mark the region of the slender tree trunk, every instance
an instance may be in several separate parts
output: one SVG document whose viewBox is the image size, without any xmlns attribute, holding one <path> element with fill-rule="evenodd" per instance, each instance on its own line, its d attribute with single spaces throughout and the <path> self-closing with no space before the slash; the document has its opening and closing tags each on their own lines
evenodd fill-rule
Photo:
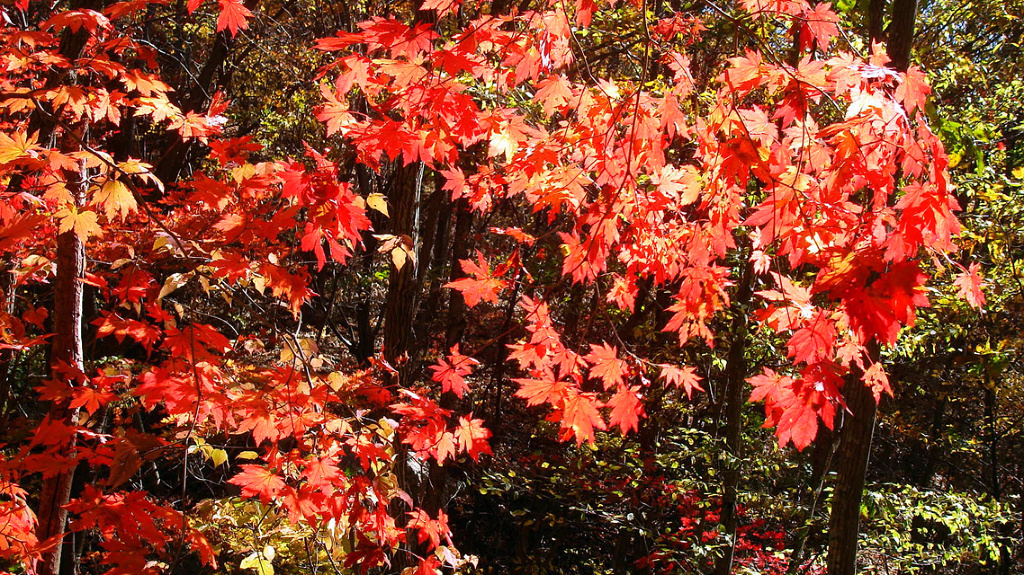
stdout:
<svg viewBox="0 0 1024 575">
<path fill-rule="evenodd" d="M 82 372 L 83 366 L 82 316 L 83 294 L 83 285 L 80 280 L 84 277 L 85 265 L 85 251 L 83 243 L 74 230 L 58 235 L 56 259 L 57 268 L 54 286 L 54 306 L 53 317 L 54 333 L 51 350 L 51 364 L 54 378 L 69 378 L 68 370 Z M 43 479 L 38 516 L 37 536 L 41 541 L 63 534 L 68 515 L 64 507 L 69 502 L 73 476 L 73 468 Z M 57 575 L 60 571 L 63 544 L 59 543 L 41 557 L 38 569 L 39 575 Z M 76 411 L 70 408 L 68 400 L 51 403 L 47 417 L 51 420 L 71 424 Z M 68 174 L 68 186 L 78 207 L 84 205 L 86 179 L 84 173 Z M 69 445 L 64 447 L 64 456 L 73 447 Z"/>
<path fill-rule="evenodd" d="M 793 550 L 790 555 L 787 573 L 792 575 L 800 572 L 806 559 L 806 552 L 808 540 L 821 529 L 816 525 L 816 516 L 819 501 L 824 488 L 827 475 L 832 465 L 833 457 L 837 450 L 836 439 L 836 433 L 819 420 L 811 457 L 812 472 L 807 494 L 810 500 L 808 507 L 808 513 L 803 525 L 795 532 Z"/>
<path fill-rule="evenodd" d="M 724 377 L 727 386 L 724 391 L 725 439 L 728 460 L 725 462 L 723 476 L 721 520 L 728 542 L 724 552 L 717 562 L 715 575 L 727 575 L 731 572 L 736 544 L 738 487 L 741 470 L 742 452 L 741 434 L 742 428 L 742 408 L 744 401 L 744 388 L 747 372 L 747 317 L 746 308 L 752 296 L 753 272 L 752 264 L 748 261 L 744 267 L 737 291 L 732 301 L 733 313 L 731 332 L 733 339 L 730 343 Z"/>
<path fill-rule="evenodd" d="M 50 351 L 51 375 L 56 378 L 68 378 L 68 373 L 60 368 L 82 371 L 84 356 L 82 333 L 83 293 L 84 285 L 80 281 L 85 275 L 85 244 L 72 229 L 57 236 L 56 265 L 56 277 L 54 283 L 53 334 Z M 37 515 L 36 537 L 42 541 L 64 534 L 67 520 L 66 506 L 70 499 L 74 468 L 43 478 Z M 76 207 L 80 208 L 85 205 L 87 182 L 86 168 L 82 166 L 76 171 L 65 170 L 66 186 Z M 59 575 L 65 541 L 61 541 L 40 556 L 37 568 L 38 575 Z M 72 60 L 80 56 L 89 36 L 85 28 L 73 33 L 67 33 L 61 38 L 60 53 Z M 71 424 L 77 410 L 71 409 L 69 400 L 51 404 L 46 418 Z M 74 8 L 100 8 L 103 3 L 91 0 L 77 0 L 71 3 Z M 64 134 L 68 141 L 61 146 L 65 152 L 81 151 L 76 139 Z M 51 75 L 47 85 L 55 85 L 61 81 L 57 75 Z M 56 126 L 48 121 L 43 131 L 51 134 Z M 69 453 L 73 446 L 67 445 L 58 457 Z M 84 133 L 84 126 L 79 126 L 80 131 Z"/>
<path fill-rule="evenodd" d="M 870 0 L 868 6 L 867 22 L 868 26 L 868 38 L 870 42 L 882 42 L 884 31 L 884 18 L 887 2 L 887 0 Z"/>
<path fill-rule="evenodd" d="M 999 471 L 1001 465 L 998 451 L 1000 435 L 998 428 L 998 382 L 993 380 L 988 365 L 984 365 L 985 372 L 984 379 L 984 390 L 986 439 L 988 451 L 988 459 L 990 494 L 995 501 L 1002 502 L 1003 489 Z M 1000 547 L 999 556 L 992 567 L 991 571 L 1002 575 L 1010 573 L 1012 561 L 1008 547 L 1004 545 Z M 1000 535 L 1008 541 L 1012 540 L 1012 528 L 1010 522 L 1005 522 L 999 527 Z"/>
<path fill-rule="evenodd" d="M 898 71 L 905 72 L 909 66 L 915 32 L 915 25 L 918 0 L 893 0 L 892 11 L 892 19 L 888 31 L 887 53 L 891 60 L 891 66 Z"/>
<path fill-rule="evenodd" d="M 459 264 L 459 259 L 469 259 L 469 252 L 470 248 L 469 233 L 472 228 L 474 215 L 467 199 L 461 197 L 455 205 L 456 213 L 454 231 L 452 238 L 452 254 L 450 262 L 450 270 L 449 281 L 454 281 L 465 276 Z M 446 330 L 445 345 L 447 350 L 461 339 L 466 326 L 466 315 L 467 307 L 461 293 L 456 290 L 449 290 L 448 321 Z"/>
<path fill-rule="evenodd" d="M 830 521 L 830 540 L 827 565 L 829 575 L 852 575 L 856 573 L 857 541 L 859 530 L 860 508 L 869 457 L 877 406 L 871 392 L 859 379 L 859 371 L 848 379 L 844 392 L 848 407 L 853 412 L 845 417 L 841 432 L 839 465 Z"/>
<path fill-rule="evenodd" d="M 407 258 L 400 267 L 393 263 L 390 276 L 384 311 L 384 338 L 382 355 L 387 362 L 398 371 L 398 382 L 406 384 L 411 373 L 410 357 L 413 338 L 413 322 L 418 285 L 416 280 L 415 263 Z M 406 245 L 412 244 L 414 232 L 419 187 L 420 163 L 413 163 L 407 166 L 396 166 L 388 196 L 390 223 L 390 232 Z"/>
<path fill-rule="evenodd" d="M 0 266 L 0 314 L 10 316 L 14 312 L 16 281 L 13 272 L 16 263 L 12 260 L 4 260 Z M 0 354 L 0 423 L 6 424 L 8 408 L 8 401 L 10 394 L 10 371 L 14 356 L 13 349 L 1 349 Z"/>
<path fill-rule="evenodd" d="M 877 405 L 871 392 L 860 380 L 862 375 L 859 370 L 853 369 L 843 390 L 847 405 L 852 414 L 845 418 L 840 434 L 836 486 L 833 494 L 828 557 L 827 562 L 829 575 L 852 575 L 856 574 L 857 542 L 859 531 L 860 507 L 869 459 Z M 908 68 L 913 41 L 917 6 L 917 0 L 893 0 L 893 18 L 888 29 L 887 52 L 895 69 L 904 73 Z M 880 354 L 880 345 L 872 341 L 869 345 L 869 355 L 872 361 L 877 361 Z M 893 177 L 897 180 L 902 176 L 898 173 Z"/>
<path fill-rule="evenodd" d="M 442 268 L 446 265 L 449 252 L 449 239 L 451 228 L 454 204 L 446 196 L 447 192 L 442 190 L 440 182 L 435 185 L 434 199 L 438 203 L 435 220 L 433 226 L 434 230 L 430 235 L 430 265 Z M 432 331 L 439 314 L 443 299 L 442 294 L 446 291 L 441 286 L 449 280 L 440 269 L 433 273 L 427 273 L 432 271 L 422 264 L 420 269 L 423 271 L 421 281 L 426 289 L 425 300 L 421 307 L 419 323 L 428 331 Z M 420 253 L 425 254 L 427 246 L 427 238 L 425 233 L 423 248 Z"/>
<path fill-rule="evenodd" d="M 860 508 L 870 454 L 877 405 L 871 391 L 861 380 L 862 371 L 854 368 L 848 377 L 843 392 L 850 413 L 845 415 L 840 433 L 836 485 L 833 495 L 830 522 L 830 531 L 827 567 L 829 575 L 852 575 L 856 574 L 857 544 L 859 532 Z M 869 345 L 869 355 L 872 361 L 878 361 L 880 346 L 872 341 Z"/>
</svg>

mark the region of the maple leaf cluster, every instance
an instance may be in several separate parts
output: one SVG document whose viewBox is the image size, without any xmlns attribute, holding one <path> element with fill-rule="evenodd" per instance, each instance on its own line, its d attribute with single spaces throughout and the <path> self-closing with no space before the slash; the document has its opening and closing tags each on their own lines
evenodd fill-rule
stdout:
<svg viewBox="0 0 1024 575">
<path fill-rule="evenodd" d="M 761 288 L 749 320 L 785 339 L 786 364 L 748 379 L 782 445 L 808 446 L 820 421 L 830 428 L 848 385 L 868 385 L 877 398 L 890 390 L 884 370 L 868 349 L 893 343 L 927 301 L 922 256 L 948 257 L 959 229 L 942 146 L 926 124 L 923 73 L 891 71 L 878 48 L 867 59 L 834 50 L 838 18 L 826 4 L 745 0 L 751 17 L 792 29 L 800 57 L 783 63 L 753 48 L 731 58 L 713 81 L 700 86 L 681 43 L 701 36 L 702 23 L 677 15 L 656 23 L 659 42 L 648 47 L 653 77 L 583 76 L 575 31 L 616 3 L 580 0 L 572 8 L 553 2 L 526 13 L 480 15 L 463 27 L 377 16 L 315 44 L 333 59 L 320 73 L 318 118 L 345 153 L 308 145 L 304 157 L 257 161 L 265 152 L 254 139 L 224 133 L 229 102 L 215 95 L 200 109 L 187 109 L 160 74 L 158 53 L 139 35 L 147 2 L 119 2 L 101 11 L 48 9 L 29 30 L 16 27 L 3 6 L 0 89 L 0 251 L 23 291 L 51 289 L 63 238 L 77 241 L 88 267 L 75 282 L 89 286 L 97 311 L 89 326 L 101 343 L 117 342 L 126 359 L 97 367 L 59 362 L 36 390 L 51 409 L 23 443 L 5 451 L 0 477 L 0 555 L 32 567 L 62 536 L 41 540 L 23 485 L 41 475 L 45 481 L 87 464 L 101 479 L 67 501 L 71 531 L 95 530 L 111 573 L 150 573 L 182 540 L 211 566 L 216 553 L 176 502 L 139 490 L 138 472 L 167 454 L 203 453 L 217 467 L 230 461 L 211 442 L 247 445 L 227 480 L 241 496 L 274 506 L 296 524 L 345 530 L 351 545 L 345 567 L 364 570 L 387 563 L 398 548 L 420 546 L 419 573 L 457 567 L 446 513 L 423 510 L 399 484 L 400 466 L 476 461 L 492 452 L 485 421 L 455 407 L 471 401 L 485 350 L 447 344 L 430 369 L 397 387 L 383 361 L 361 369 L 331 365 L 303 328 L 303 314 L 316 296 L 313 275 L 368 255 L 372 217 L 388 219 L 390 198 L 360 185 L 352 166 L 380 175 L 414 164 L 433 174 L 447 201 L 496 219 L 489 236 L 444 284 L 481 318 L 504 303 L 522 327 L 498 355 L 518 367 L 516 397 L 548 411 L 563 440 L 594 443 L 599 430 L 638 431 L 655 388 L 673 388 L 691 398 L 705 382 L 685 359 L 720 339 L 714 328 L 734 307 L 736 260 L 748 260 Z M 165 184 L 144 157 L 105 148 L 134 121 L 171 142 L 206 154 L 186 178 Z M 33 306 L 19 315 L 0 310 L 0 349 L 20 351 L 51 344 L 46 310 Z M 652 292 L 665 294 L 663 329 L 674 344 L 657 354 L 636 345 L 617 319 L 639 314 Z M 585 289 L 609 319 L 569 332 L 557 283 Z M 218 0 L 215 31 L 232 38 L 246 31 L 255 4 Z M 982 279 L 975 264 L 954 281 L 970 304 L 983 306 Z M 466 9 L 459 0 L 430 0 L 421 6 L 445 22 Z M 160 419 L 161 432 L 137 432 L 132 419 Z M 414 239 L 390 236 L 405 254 L 417 250 Z M 190 0 L 185 11 L 201 17 L 203 1 Z M 510 225 L 502 220 L 510 210 L 523 216 Z"/>
<path fill-rule="evenodd" d="M 731 258 L 739 249 L 738 237 L 749 237 L 754 271 L 777 288 L 758 291 L 766 305 L 751 318 L 787 337 L 792 376 L 768 371 L 750 380 L 783 444 L 805 447 L 813 438 L 819 418 L 830 428 L 851 369 L 877 394 L 889 391 L 885 373 L 866 353 L 872 342 L 893 345 L 902 326 L 913 324 L 917 308 L 928 305 L 918 256 L 926 251 L 944 258 L 959 230 L 941 143 L 928 127 L 922 103 L 928 91 L 920 71 L 892 72 L 878 48 L 867 60 L 842 52 L 828 57 L 839 19 L 827 4 L 746 2 L 755 19 L 794 23 L 802 57 L 792 63 L 775 61 L 752 49 L 731 59 L 719 78 L 716 104 L 700 115 L 682 105 L 695 91 L 688 55 L 666 48 L 660 57 L 672 74 L 658 93 L 625 80 L 603 79 L 596 85 L 575 81 L 563 71 L 575 61 L 569 49 L 571 17 L 558 9 L 537 13 L 517 34 L 503 18 L 482 17 L 444 42 L 424 28 L 378 18 L 357 32 L 322 41 L 319 48 L 334 51 L 361 44 L 367 51 L 339 57 L 334 91 L 325 94 L 330 108 L 356 89 L 390 106 L 364 119 L 321 115 L 331 129 L 359 147 L 361 160 L 372 168 L 385 156 L 405 163 L 419 161 L 443 174 L 453 199 L 467 198 L 475 210 L 486 212 L 500 202 L 519 200 L 552 223 L 563 218 L 571 228 L 560 230 L 563 276 L 600 290 L 611 278 L 608 301 L 630 313 L 643 282 L 675 293 L 665 330 L 676 333 L 681 347 L 696 338 L 714 346 L 713 321 L 730 307 Z M 529 375 L 515 380 L 529 405 L 549 404 L 566 437 L 593 441 L 593 432 L 608 427 L 600 409 L 610 407 L 610 422 L 624 431 L 636 429 L 651 371 L 662 369 L 662 381 L 683 385 L 688 394 L 701 388 L 692 371 L 640 358 L 628 362 L 618 359 L 621 350 L 603 343 L 584 356 L 563 344 L 545 302 L 523 296 L 521 305 L 529 338 L 512 346 L 512 356 Z M 472 307 L 483 301 L 497 302 L 504 283 L 490 275 L 483 253 L 461 264 L 469 277 L 449 283 Z M 540 108 L 496 104 L 484 108 L 467 96 L 466 80 L 493 83 L 497 94 L 526 90 Z M 486 143 L 488 160 L 467 173 L 457 158 Z M 980 302 L 979 278 L 966 272 L 956 282 L 970 302 Z M 580 5 L 577 19 L 588 20 L 589 8 Z M 668 151 L 693 149 L 687 156 Z"/>
</svg>

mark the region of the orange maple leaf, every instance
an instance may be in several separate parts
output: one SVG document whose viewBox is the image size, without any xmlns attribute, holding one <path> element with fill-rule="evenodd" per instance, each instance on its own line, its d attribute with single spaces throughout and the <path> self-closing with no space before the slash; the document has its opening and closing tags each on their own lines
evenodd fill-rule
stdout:
<svg viewBox="0 0 1024 575">
<path fill-rule="evenodd" d="M 506 282 L 493 277 L 486 261 L 482 253 L 477 251 L 478 263 L 471 260 L 459 260 L 463 271 L 473 276 L 459 279 L 448 283 L 443 287 L 455 289 L 462 293 L 468 307 L 473 307 L 482 301 L 498 302 L 500 290 L 506 286 Z"/>
<path fill-rule="evenodd" d="M 638 394 L 639 386 L 629 387 L 622 386 L 614 396 L 605 404 L 612 409 L 609 419 L 611 425 L 619 427 L 624 436 L 630 431 L 638 429 L 639 416 L 643 413 L 643 408 Z"/>
<path fill-rule="evenodd" d="M 971 264 L 969 270 L 965 270 L 957 276 L 953 283 L 958 289 L 958 295 L 963 298 L 973 307 L 979 309 L 984 305 L 986 300 L 982 288 L 983 279 L 980 273 L 980 265 L 978 262 Z"/>
<path fill-rule="evenodd" d="M 618 350 L 614 347 L 602 342 L 602 345 L 591 345 L 591 352 L 583 358 L 591 365 L 590 376 L 601 379 L 606 391 L 625 381 L 625 374 L 628 369 L 627 365 L 617 357 Z"/>
<path fill-rule="evenodd" d="M 63 208 L 54 214 L 60 220 L 58 232 L 62 234 L 72 231 L 84 242 L 91 236 L 101 237 L 103 234 L 103 230 L 97 223 L 97 216 L 95 212 L 91 211 L 80 211 L 74 206 L 68 205 Z"/>
<path fill-rule="evenodd" d="M 131 213 L 137 210 L 138 204 L 130 189 L 121 181 L 109 178 L 94 194 L 92 203 L 102 205 L 108 220 L 113 220 L 116 214 L 122 221 Z"/>
</svg>

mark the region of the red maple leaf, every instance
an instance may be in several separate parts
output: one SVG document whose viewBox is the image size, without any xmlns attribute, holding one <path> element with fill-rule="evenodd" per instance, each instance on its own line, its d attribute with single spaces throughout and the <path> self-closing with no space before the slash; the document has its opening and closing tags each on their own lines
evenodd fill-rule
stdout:
<svg viewBox="0 0 1024 575">
<path fill-rule="evenodd" d="M 598 409 L 603 405 L 593 393 L 570 393 L 566 399 L 562 408 L 560 421 L 563 430 L 562 439 L 574 436 L 578 445 L 585 440 L 591 444 L 595 442 L 594 430 L 606 430 L 606 425 Z"/>
<path fill-rule="evenodd" d="M 958 295 L 963 298 L 972 306 L 979 309 L 984 305 L 986 300 L 982 289 L 983 279 L 980 273 L 980 263 L 972 263 L 969 269 L 961 272 L 953 282 L 954 286 L 958 287 Z"/>
<path fill-rule="evenodd" d="M 631 430 L 637 430 L 639 417 L 643 412 L 638 385 L 630 388 L 622 386 L 614 396 L 605 404 L 612 409 L 609 419 L 611 425 L 619 427 L 624 436 Z"/>
<path fill-rule="evenodd" d="M 701 378 L 696 372 L 695 368 L 687 366 L 682 367 L 682 368 L 668 364 L 660 364 L 659 367 L 661 368 L 660 377 L 666 384 L 671 384 L 677 387 L 683 387 L 687 394 L 687 398 L 691 398 L 694 391 L 704 391 L 700 384 Z"/>
<path fill-rule="evenodd" d="M 591 352 L 583 358 L 591 365 L 590 377 L 602 379 L 605 390 L 609 390 L 626 380 L 624 375 L 628 368 L 624 362 L 617 357 L 617 349 L 605 343 L 599 345 L 591 345 Z"/>
<path fill-rule="evenodd" d="M 335 463 L 335 462 L 329 459 L 317 457 L 310 461 L 303 472 L 303 477 L 307 478 L 307 483 L 312 489 L 330 488 L 341 476 L 341 471 Z"/>
<path fill-rule="evenodd" d="M 451 391 L 461 398 L 468 389 L 464 376 L 472 372 L 472 367 L 480 363 L 469 356 L 462 355 L 459 351 L 459 344 L 455 344 L 447 358 L 439 359 L 438 364 L 429 368 L 433 371 L 432 380 L 441 383 L 443 392 Z"/>
<path fill-rule="evenodd" d="M 792 357 L 794 362 L 814 363 L 832 358 L 837 336 L 836 326 L 823 309 L 810 320 L 804 322 L 803 326 L 795 332 L 787 344 L 789 357 Z"/>
<path fill-rule="evenodd" d="M 418 10 L 436 10 L 438 19 L 443 18 L 448 13 L 457 11 L 462 0 L 424 0 L 424 1 Z"/>
<path fill-rule="evenodd" d="M 537 90 L 534 97 L 536 101 L 542 103 L 545 115 L 549 117 L 557 110 L 567 105 L 573 96 L 571 85 L 566 77 L 559 75 L 550 75 L 536 84 Z"/>
<path fill-rule="evenodd" d="M 481 454 L 491 454 L 491 449 L 487 440 L 492 436 L 491 432 L 483 426 L 483 420 L 473 418 L 471 413 L 467 416 L 460 416 L 459 421 L 459 426 L 455 428 L 454 434 L 458 442 L 459 449 L 467 453 L 476 461 Z"/>
<path fill-rule="evenodd" d="M 506 282 L 492 276 L 489 267 L 482 253 L 477 251 L 478 263 L 471 260 L 459 260 L 463 271 L 472 276 L 455 280 L 444 285 L 444 287 L 455 289 L 462 293 L 467 306 L 473 307 L 482 301 L 497 303 L 499 299 L 499 292 L 506 286 Z"/>
<path fill-rule="evenodd" d="M 410 518 L 407 529 L 418 531 L 418 539 L 420 543 L 430 542 L 429 551 L 440 545 L 442 538 L 449 543 L 451 533 L 448 524 L 447 516 L 443 510 L 438 510 L 438 515 L 437 519 L 432 519 L 428 513 L 422 509 L 418 509 L 408 512 Z"/>
<path fill-rule="evenodd" d="M 253 16 L 252 12 L 239 0 L 218 0 L 221 10 L 216 29 L 218 32 L 227 29 L 229 30 L 231 36 L 237 35 L 238 31 L 247 28 L 247 19 Z"/>
<path fill-rule="evenodd" d="M 99 390 L 89 386 L 82 386 L 73 388 L 73 398 L 70 404 L 70 408 L 84 407 L 88 414 L 92 415 L 101 407 L 117 398 L 116 394 L 108 391 Z"/>
<path fill-rule="evenodd" d="M 819 48 L 823 52 L 827 50 L 830 40 L 839 34 L 839 28 L 837 24 L 839 19 L 836 13 L 831 10 L 831 3 L 822 3 L 815 6 L 814 10 L 806 10 L 803 15 L 804 23 L 804 28 L 801 33 L 801 44 L 808 45 L 812 39 L 816 41 Z"/>
<path fill-rule="evenodd" d="M 545 403 L 554 404 L 562 400 L 566 396 L 569 386 L 569 382 L 555 378 L 550 369 L 530 371 L 533 378 L 521 378 L 512 380 L 519 384 L 520 388 L 515 395 L 527 400 L 528 405 L 533 406 Z"/>
<path fill-rule="evenodd" d="M 286 486 L 284 480 L 269 469 L 260 465 L 247 464 L 241 466 L 242 471 L 230 479 L 229 483 L 240 486 L 243 497 L 258 497 L 262 504 L 267 504 L 279 494 Z"/>
<path fill-rule="evenodd" d="M 328 136 L 341 132 L 356 123 L 355 117 L 351 114 L 348 104 L 337 96 L 332 88 L 326 84 L 321 85 L 321 93 L 327 103 L 318 108 L 315 117 L 326 124 Z"/>
</svg>

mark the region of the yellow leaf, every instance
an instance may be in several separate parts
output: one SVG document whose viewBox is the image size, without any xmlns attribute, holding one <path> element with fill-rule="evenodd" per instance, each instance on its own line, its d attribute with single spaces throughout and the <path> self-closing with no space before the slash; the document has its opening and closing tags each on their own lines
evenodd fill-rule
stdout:
<svg viewBox="0 0 1024 575">
<path fill-rule="evenodd" d="M 300 338 L 299 341 L 300 347 L 306 357 L 309 357 L 318 353 L 318 346 L 315 339 L 309 338 Z"/>
<path fill-rule="evenodd" d="M 233 168 L 231 174 L 236 183 L 241 183 L 246 179 L 254 177 L 257 173 L 254 165 L 247 163 Z"/>
<path fill-rule="evenodd" d="M 93 198 L 93 203 L 98 203 L 102 205 L 108 220 L 113 219 L 115 213 L 119 213 L 122 220 L 126 218 L 128 214 L 137 210 L 138 204 L 132 193 L 124 183 L 118 180 L 108 179 L 96 193 Z"/>
<path fill-rule="evenodd" d="M 496 158 L 503 156 L 507 162 L 510 162 L 515 153 L 518 148 L 518 144 L 510 135 L 507 130 L 497 132 L 493 132 L 490 138 L 488 156 Z"/>
<path fill-rule="evenodd" d="M 371 193 L 366 199 L 366 203 L 368 207 L 381 213 L 387 217 L 389 217 L 387 202 L 383 194 L 377 193 Z"/>
<path fill-rule="evenodd" d="M 289 339 L 282 348 L 280 352 L 279 361 L 281 363 L 288 363 L 294 361 L 296 356 L 292 347 L 292 343 Z"/>
<path fill-rule="evenodd" d="M 34 156 L 33 151 L 38 148 L 35 141 L 35 135 L 28 137 L 24 132 L 14 132 L 13 138 L 4 133 L 0 133 L 0 164 L 5 163 L 25 157 L 29 157 Z"/>
<path fill-rule="evenodd" d="M 191 273 L 186 274 L 178 273 L 170 275 L 165 281 L 158 295 L 157 300 L 158 302 L 168 295 L 187 283 L 191 278 L 193 274 Z"/>
<path fill-rule="evenodd" d="M 60 219 L 59 229 L 59 233 L 63 234 L 73 230 L 76 235 L 84 242 L 91 236 L 102 237 L 102 229 L 97 223 L 97 216 L 95 212 L 91 211 L 87 211 L 79 212 L 77 208 L 73 206 L 68 206 L 63 208 L 53 215 Z"/>
<path fill-rule="evenodd" d="M 127 174 L 134 174 L 139 175 L 142 179 L 150 181 L 160 192 L 164 191 L 163 184 L 152 171 L 152 165 L 136 159 L 130 159 L 127 161 L 118 163 L 117 166 L 121 171 Z"/>
<path fill-rule="evenodd" d="M 253 451 L 244 451 L 236 455 L 236 460 L 248 460 L 257 459 L 259 456 L 257 452 Z"/>
<path fill-rule="evenodd" d="M 327 384 L 333 391 L 337 392 L 344 387 L 347 382 L 347 378 L 339 372 L 331 372 L 327 378 Z"/>
<path fill-rule="evenodd" d="M 73 203 L 74 199 L 72 195 L 66 186 L 65 182 L 61 181 L 56 181 L 49 185 L 44 193 L 43 197 L 48 200 L 52 201 L 57 204 L 68 203 Z"/>
<path fill-rule="evenodd" d="M 223 449 L 213 449 L 209 455 L 213 462 L 215 466 L 220 466 L 224 464 L 228 461 L 228 456 L 227 452 Z"/>
<path fill-rule="evenodd" d="M 274 571 L 273 567 L 268 559 L 264 558 L 259 552 L 253 552 L 240 563 L 239 567 L 243 569 L 252 569 L 256 570 L 257 575 L 273 575 Z"/>
<path fill-rule="evenodd" d="M 408 255 L 403 247 L 399 246 L 391 249 L 391 257 L 396 269 L 397 270 L 401 270 L 404 265 L 405 265 Z"/>
</svg>

